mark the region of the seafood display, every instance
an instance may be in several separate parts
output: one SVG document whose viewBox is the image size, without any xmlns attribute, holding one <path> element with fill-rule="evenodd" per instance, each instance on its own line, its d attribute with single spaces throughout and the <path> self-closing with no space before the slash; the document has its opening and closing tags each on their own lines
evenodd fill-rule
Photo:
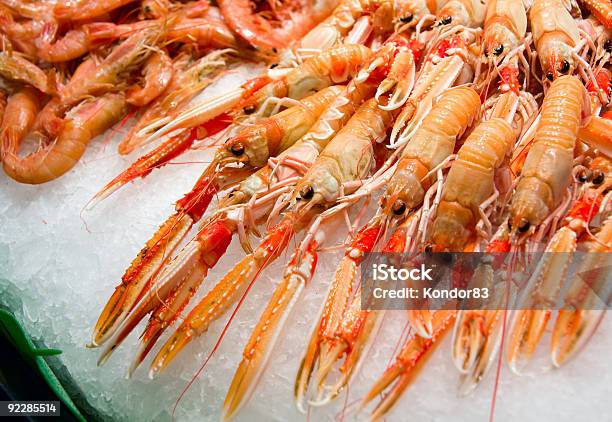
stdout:
<svg viewBox="0 0 612 422">
<path fill-rule="evenodd" d="M 101 309 L 88 347 L 101 349 L 98 364 L 103 365 L 139 325 L 144 327 L 128 375 L 147 363 L 151 379 L 173 366 L 176 359 L 191 359 L 187 346 L 224 318 L 227 323 L 200 370 L 205 370 L 249 292 L 275 261 L 286 262 L 284 273 L 276 275 L 259 318 L 246 342 L 222 409 L 223 419 L 233 419 L 247 404 L 270 363 L 296 304 L 304 298 L 320 263 L 331 249 L 342 251 L 334 273 L 327 275 L 329 289 L 319 311 L 310 315 L 312 328 L 301 361 L 295 360 L 294 404 L 302 412 L 335 401 L 349 386 L 380 338 L 375 337 L 386 313 L 404 312 L 410 324 L 410 335 L 397 334 L 398 347 L 393 360 L 360 400 L 359 411 L 372 420 L 386 419 L 448 333 L 461 396 L 471 394 L 496 365 L 506 364 L 516 375 L 562 367 L 588 345 L 612 301 L 612 195 L 612 6 L 608 0 L 570 2 L 559 0 L 331 0 L 251 3 L 245 0 L 191 1 L 36 2 L 0 0 L 2 43 L 0 55 L 1 99 L 0 155 L 5 174 L 19 183 L 38 184 L 52 180 L 73 169 L 90 141 L 115 126 L 126 129 L 118 148 L 120 154 L 138 153 L 140 157 L 110 181 L 104 181 L 86 208 L 114 199 L 110 194 L 148 181 L 150 172 L 180 171 L 180 166 L 166 166 L 191 149 L 214 149 L 213 160 L 203 165 L 201 175 L 132 261 Z M 433 262 L 453 290 L 487 289 L 488 297 L 439 302 L 405 297 L 403 310 L 370 302 L 371 264 L 383 258 L 414 269 Z M 214 97 L 201 100 L 197 95 L 218 78 L 249 61 L 267 67 L 261 74 Z M 235 237 L 245 253 L 224 275 L 215 270 Z M 34 141 L 34 152 L 24 156 L 19 151 Z"/>
<path fill-rule="evenodd" d="M 56 179 L 74 167 L 92 139 L 118 123 L 122 126 L 133 117 L 138 121 L 117 147 L 121 154 L 126 154 L 147 143 L 150 134 L 181 113 L 198 93 L 226 71 L 226 67 L 241 60 L 270 64 L 279 56 L 280 46 L 292 44 L 327 16 L 335 6 L 335 1 L 321 1 L 314 5 L 299 2 L 253 10 L 249 2 L 223 2 L 212 4 L 205 0 L 187 2 L 155 1 L 45 1 L 8 1 L 0 3 L 0 30 L 2 37 L 0 57 L 0 74 L 3 80 L 2 93 L 12 107 L 26 108 L 31 116 L 9 117 L 3 122 L 1 155 L 4 172 L 20 183 L 39 184 Z M 25 156 L 21 150 L 35 149 Z"/>
</svg>

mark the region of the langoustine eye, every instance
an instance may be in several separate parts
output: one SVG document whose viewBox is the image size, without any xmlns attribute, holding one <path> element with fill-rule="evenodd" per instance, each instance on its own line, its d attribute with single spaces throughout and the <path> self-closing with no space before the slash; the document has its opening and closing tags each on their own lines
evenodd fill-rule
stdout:
<svg viewBox="0 0 612 422">
<path fill-rule="evenodd" d="M 405 16 L 404 16 L 399 19 L 401 23 L 407 23 L 411 22 L 413 18 L 413 14 L 410 13 Z"/>
<path fill-rule="evenodd" d="M 392 212 L 396 215 L 401 216 L 399 215 L 403 215 L 406 210 L 406 206 L 405 202 L 399 199 L 397 199 L 393 204 L 392 208 Z"/>
<path fill-rule="evenodd" d="M 236 142 L 230 146 L 230 151 L 236 156 L 240 156 L 244 154 L 245 150 L 245 148 L 243 144 L 239 142 Z"/>
<path fill-rule="evenodd" d="M 311 199 L 314 195 L 314 188 L 310 185 L 306 185 L 301 188 L 299 193 L 301 198 L 307 200 Z"/>
<path fill-rule="evenodd" d="M 577 173 L 576 177 L 577 181 L 581 183 L 585 183 L 592 179 L 592 174 L 590 170 L 585 168 L 586 169 L 582 169 Z"/>
<path fill-rule="evenodd" d="M 592 176 L 592 183 L 595 185 L 600 185 L 604 182 L 605 178 L 605 177 L 604 173 L 600 170 L 594 170 Z"/>
</svg>

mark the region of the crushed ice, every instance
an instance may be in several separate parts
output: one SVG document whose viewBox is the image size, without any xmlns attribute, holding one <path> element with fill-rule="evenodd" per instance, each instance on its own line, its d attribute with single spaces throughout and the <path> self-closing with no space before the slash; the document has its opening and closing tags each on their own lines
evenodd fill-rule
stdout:
<svg viewBox="0 0 612 422">
<path fill-rule="evenodd" d="M 132 335 L 101 369 L 96 366 L 98 351 L 85 348 L 100 310 L 134 256 L 158 226 L 173 210 L 173 202 L 190 189 L 208 157 L 204 151 L 192 151 L 179 160 L 193 164 L 170 165 L 126 187 L 90 212 L 82 213 L 83 206 L 103 185 L 143 152 L 138 151 L 125 158 L 115 153 L 117 135 L 108 142 L 94 141 L 77 167 L 60 179 L 41 186 L 18 185 L 4 175 L 0 176 L 0 290 L 3 276 L 16 285 L 23 302 L 26 328 L 34 337 L 43 338 L 47 346 L 62 349 L 61 358 L 92 406 L 116 420 L 168 420 L 176 399 L 214 344 L 226 320 L 215 323 L 207 334 L 190 344 L 165 373 L 153 381 L 147 378 L 145 368 L 140 368 L 132 379 L 125 379 L 125 373 L 136 350 L 137 334 Z M 519 378 L 502 368 L 495 416 L 499 420 L 532 420 L 551 419 L 573 421 L 579 415 L 583 419 L 609 413 L 608 402 L 612 380 L 608 359 L 612 343 L 612 323 L 607 318 L 584 354 L 565 368 L 533 378 Z M 260 387 L 239 420 L 306 420 L 293 406 L 293 384 L 300 359 L 313 325 L 312 318 L 320 308 L 337 261 L 329 254 L 323 257 L 315 279 L 298 305 Z M 458 376 L 450 360 L 448 337 L 429 362 L 413 387 L 405 393 L 400 403 L 387 420 L 484 420 L 488 418 L 494 380 L 494 370 L 471 397 L 459 399 L 456 394 Z M 274 281 L 270 275 L 278 274 L 283 265 L 281 261 L 271 268 L 252 290 L 214 358 L 183 399 L 178 409 L 177 420 L 218 420 L 225 394 L 241 356 L 241 351 L 271 292 Z M 392 354 L 406 321 L 403 311 L 387 312 L 382 329 L 362 369 L 349 388 L 330 406 L 311 410 L 311 420 L 335 420 L 346 405 L 348 413 L 390 362 Z M 206 290 L 226 272 L 241 253 L 235 241 L 228 254 L 210 274 L 202 290 Z M 207 91 L 206 95 L 214 95 L 234 86 L 253 74 L 253 68 L 229 74 Z"/>
</svg>

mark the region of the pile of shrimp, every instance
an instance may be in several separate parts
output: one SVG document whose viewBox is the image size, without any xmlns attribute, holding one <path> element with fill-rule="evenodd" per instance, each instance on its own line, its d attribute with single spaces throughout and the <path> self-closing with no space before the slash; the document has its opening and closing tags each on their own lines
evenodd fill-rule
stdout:
<svg viewBox="0 0 612 422">
<path fill-rule="evenodd" d="M 183 2 L 168 0 L 42 0 L 2 0 L 0 4 L 0 100 L 0 156 L 5 173 L 19 183 L 40 184 L 58 178 L 77 163 L 91 140 L 116 124 L 120 130 L 131 117 L 137 120 L 118 145 L 119 154 L 126 154 L 147 144 L 149 135 L 182 112 L 192 99 L 233 63 L 248 61 L 269 64 L 280 60 L 281 46 L 292 45 L 319 22 L 327 17 L 336 5 L 334 0 L 323 0 L 314 4 L 305 0 L 263 3 L 253 9 L 249 0 L 220 0 L 215 3 L 204 0 Z"/>
<path fill-rule="evenodd" d="M 285 269 L 247 343 L 224 402 L 223 419 L 231 419 L 247 404 L 272 357 L 277 340 L 290 321 L 288 314 L 308 291 L 321 251 L 339 247 L 345 251 L 334 274 L 329 276 L 329 293 L 318 315 L 301 363 L 297 361 L 294 394 L 297 409 L 328 404 L 348 387 L 372 346 L 383 313 L 361 303 L 361 265 L 371 252 L 416 256 L 422 254 L 478 252 L 492 256 L 456 282 L 494 288 L 488 308 L 407 306 L 412 335 L 399 348 L 395 360 L 372 386 L 359 408 L 375 421 L 386 417 L 446 334 L 452 332 L 452 357 L 461 379 L 461 394 L 471 394 L 495 363 L 505 361 L 516 374 L 527 372 L 537 351 L 548 346 L 549 367 L 560 367 L 583 350 L 604 316 L 610 299 L 608 272 L 591 270 L 588 282 L 568 274 L 568 262 L 577 251 L 587 252 L 576 275 L 608 264 L 612 245 L 612 115 L 610 111 L 612 5 L 606 0 L 563 1 L 465 0 L 343 0 L 291 45 L 279 37 L 248 39 L 222 14 L 233 33 L 261 51 L 271 47 L 276 60 L 266 72 L 223 94 L 161 117 L 146 139 L 158 144 L 103 187 L 90 203 L 90 207 L 139 178 L 143 178 L 192 147 L 195 141 L 215 137 L 216 152 L 191 191 L 176 202 L 176 212 L 163 222 L 130 265 L 102 311 L 93 331 L 90 347 L 102 346 L 101 365 L 144 318 L 148 318 L 130 374 L 154 353 L 149 365 L 151 377 L 166 369 L 193 339 L 202 335 L 225 314 L 233 314 L 223 331 L 228 330 L 238 307 L 266 267 L 289 256 Z M 72 85 L 75 76 L 62 89 L 45 76 L 13 95 L 39 106 L 41 91 L 52 98 L 43 111 L 79 104 L 79 111 L 112 103 L 115 114 L 139 87 L 118 92 L 105 83 Z M 161 68 L 165 58 L 158 44 L 196 4 L 177 6 L 183 13 L 162 29 L 153 24 L 120 42 L 106 59 L 84 61 L 73 74 L 81 76 L 88 65 L 102 72 L 127 43 L 145 43 L 135 59 Z M 236 235 L 245 255 L 226 275 L 213 271 Z M 516 285 L 513 273 L 529 273 L 524 306 L 509 312 L 508 299 Z M 142 14 L 155 16 L 159 2 L 143 2 Z M 208 292 L 194 305 L 192 298 L 205 282 Z M 2 0 L 14 12 L 34 7 Z M 328 239 L 344 231 L 347 239 L 339 246 Z M 544 332 L 552 332 L 549 345 L 543 345 Z M 80 104 L 85 92 L 97 97 Z M 561 295 L 560 287 L 567 278 L 569 288 Z M 551 309 L 561 299 L 560 310 Z"/>
</svg>

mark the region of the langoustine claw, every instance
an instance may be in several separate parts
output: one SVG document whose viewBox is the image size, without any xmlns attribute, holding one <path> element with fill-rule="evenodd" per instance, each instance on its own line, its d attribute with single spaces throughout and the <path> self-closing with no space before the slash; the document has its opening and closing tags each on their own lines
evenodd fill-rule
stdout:
<svg viewBox="0 0 612 422">
<path fill-rule="evenodd" d="M 202 216 L 216 193 L 233 184 L 244 179 L 256 169 L 266 165 L 270 157 L 289 148 L 304 135 L 333 101 L 342 88 L 333 86 L 303 100 L 302 104 L 295 106 L 244 130 L 218 149 L 213 162 L 206 169 L 190 193 L 177 203 L 177 211 L 163 224 L 136 259 L 123 277 L 122 283 L 114 292 L 102 313 L 94 330 L 92 345 L 101 344 L 115 331 L 118 325 L 149 287 L 158 270 L 188 231 Z M 232 235 L 235 231 L 235 226 L 226 228 Z M 236 164 L 243 164 L 243 169 L 231 166 Z M 95 196 L 93 202 L 97 201 L 105 196 Z M 192 253 L 199 253 L 197 248 L 192 249 Z M 230 196 L 226 202 L 234 203 Z"/>
<path fill-rule="evenodd" d="M 372 251 L 383 235 L 384 227 L 379 224 L 372 224 L 365 227 L 358 233 L 339 264 L 330 287 L 323 310 L 306 350 L 296 377 L 294 392 L 297 408 L 305 413 L 304 405 L 313 373 L 315 377 L 316 394 L 312 400 L 308 400 L 309 404 L 322 405 L 335 398 L 350 379 L 363 353 L 373 328 L 381 314 L 366 311 L 361 309 L 359 289 L 353 287 L 362 261 L 365 254 Z M 330 383 L 326 382 L 338 360 L 346 354 L 345 363 L 341 366 L 339 379 Z"/>
<path fill-rule="evenodd" d="M 214 288 L 196 305 L 177 329 L 161 348 L 151 364 L 150 374 L 151 378 L 164 369 L 187 344 L 195 337 L 207 331 L 210 324 L 228 310 L 231 305 L 238 299 L 250 282 L 261 270 L 278 257 L 287 245 L 293 234 L 293 228 L 291 222 L 286 221 L 270 230 L 262 243 L 254 253 L 246 256 L 216 284 Z"/>
<path fill-rule="evenodd" d="M 409 339 L 398 354 L 395 363 L 389 368 L 385 372 L 367 393 L 362 402 L 362 407 L 371 402 L 382 393 L 389 390 L 375 408 L 370 416 L 371 420 L 380 420 L 388 413 L 397 402 L 403 393 L 412 383 L 428 359 L 433 353 L 444 337 L 452 327 L 456 317 L 456 311 L 439 310 L 434 312 L 432 322 L 432 337 L 426 338 L 416 335 Z"/>
<path fill-rule="evenodd" d="M 321 52 L 317 55 L 307 59 L 297 67 L 278 79 L 274 79 L 266 74 L 252 79 L 248 81 L 238 88 L 199 104 L 183 112 L 172 121 L 159 129 L 146 140 L 153 141 L 178 129 L 191 128 L 221 117 L 226 119 L 228 114 L 233 121 L 237 116 L 254 113 L 271 98 L 290 99 L 299 100 L 316 91 L 337 83 L 345 82 L 357 73 L 365 61 L 371 57 L 372 53 L 369 48 L 359 45 L 344 45 Z M 262 115 L 269 115 L 274 108 L 268 104 L 263 110 L 259 110 Z"/>
<path fill-rule="evenodd" d="M 297 251 L 290 262 L 283 279 L 276 288 L 269 302 L 244 349 L 243 357 L 235 373 L 224 402 L 223 415 L 223 420 L 230 420 L 251 397 L 264 371 L 273 351 L 273 346 L 279 337 L 291 310 L 297 301 L 308 282 L 312 279 L 317 264 L 317 242 L 313 241 L 303 253 Z M 299 254 L 299 263 L 296 261 Z"/>
<path fill-rule="evenodd" d="M 559 312 L 553 328 L 551 347 L 552 351 L 551 356 L 553 365 L 559 368 L 581 351 L 594 333 L 606 312 L 605 307 L 609 306 L 611 297 L 609 287 L 605 283 L 609 284 L 610 254 L 612 250 L 612 219 L 608 218 L 605 222 L 601 230 L 596 236 L 596 242 L 589 248 L 580 268 L 576 272 L 575 279 L 571 281 L 570 288 L 564 298 L 564 306 Z"/>
<path fill-rule="evenodd" d="M 569 211 L 562 227 L 554 233 L 524 293 L 524 302 L 514 316 L 508 346 L 508 361 L 512 370 L 517 373 L 522 373 L 528 370 L 537 347 L 541 341 L 561 292 L 582 235 L 589 232 L 589 224 L 601 214 L 605 217 L 610 210 L 599 206 L 606 205 L 607 199 L 601 199 L 601 193 L 609 184 L 610 165 L 606 158 L 592 162 L 593 170 L 599 174 L 594 178 L 592 172 L 576 175 L 580 182 L 587 184 L 583 187 L 584 193 Z M 593 244 L 587 247 L 587 253 L 572 276 L 565 294 L 563 307 L 559 310 L 552 337 L 552 364 L 559 367 L 579 351 L 595 330 L 604 312 L 601 307 L 605 305 L 609 299 L 609 292 L 603 283 L 606 278 L 607 254 L 610 250 L 610 217 L 603 224 L 600 232 L 595 235 Z"/>
</svg>

